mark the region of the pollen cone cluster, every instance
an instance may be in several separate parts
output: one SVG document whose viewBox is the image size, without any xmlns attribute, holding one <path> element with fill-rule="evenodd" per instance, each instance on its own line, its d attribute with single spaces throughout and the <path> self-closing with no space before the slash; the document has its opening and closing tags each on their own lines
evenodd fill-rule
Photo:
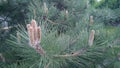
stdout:
<svg viewBox="0 0 120 68">
<path fill-rule="evenodd" d="M 40 43 L 41 39 L 41 30 L 40 26 L 37 26 L 37 24 L 35 20 L 33 20 L 32 19 L 31 24 L 27 24 L 28 36 L 29 36 L 30 44 L 34 46 L 35 45 L 38 43 Z"/>
<path fill-rule="evenodd" d="M 33 20 L 32 19 L 31 24 L 27 24 L 27 29 L 29 38 L 29 42 L 32 47 L 41 55 L 45 55 L 45 53 L 43 49 L 40 44 L 41 38 L 41 30 L 40 26 L 37 26 L 37 24 L 35 20 Z"/>
</svg>

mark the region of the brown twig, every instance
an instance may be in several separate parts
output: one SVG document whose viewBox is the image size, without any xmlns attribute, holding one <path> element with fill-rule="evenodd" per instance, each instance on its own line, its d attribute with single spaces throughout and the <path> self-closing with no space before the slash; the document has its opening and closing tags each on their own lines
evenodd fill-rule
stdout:
<svg viewBox="0 0 120 68">
<path fill-rule="evenodd" d="M 58 23 L 51 21 L 53 20 L 46 19 L 46 21 L 47 21 L 53 24 L 53 25 L 58 24 Z"/>
<path fill-rule="evenodd" d="M 18 25 L 14 26 L 12 26 L 1 28 L 0 30 L 8 30 L 15 27 L 18 27 Z"/>
<path fill-rule="evenodd" d="M 71 54 L 59 55 L 54 55 L 54 57 L 59 58 L 63 58 L 72 57 L 76 57 L 82 55 L 85 51 L 86 53 L 86 49 L 84 48 Z"/>
<path fill-rule="evenodd" d="M 42 49 L 41 45 L 37 44 L 35 48 L 35 49 L 40 55 L 45 56 L 45 52 L 43 48 Z"/>
</svg>

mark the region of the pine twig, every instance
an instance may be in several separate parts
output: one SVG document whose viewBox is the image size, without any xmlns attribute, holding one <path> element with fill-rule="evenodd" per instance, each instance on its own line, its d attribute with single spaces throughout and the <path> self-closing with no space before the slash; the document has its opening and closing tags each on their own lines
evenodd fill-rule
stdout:
<svg viewBox="0 0 120 68">
<path fill-rule="evenodd" d="M 36 51 L 43 56 L 45 56 L 45 52 L 43 48 L 42 49 L 41 45 L 37 44 L 35 48 Z"/>
<path fill-rule="evenodd" d="M 72 57 L 76 57 L 81 55 L 86 52 L 86 49 L 84 48 L 80 50 L 75 52 L 72 54 L 59 55 L 54 55 L 54 57 L 59 58 L 63 58 Z"/>
<path fill-rule="evenodd" d="M 52 20 L 46 19 L 47 21 L 54 25 L 59 24 L 52 21 Z"/>
<path fill-rule="evenodd" d="M 14 25 L 16 26 L 12 26 L 1 28 L 0 30 L 8 30 L 15 27 L 18 27 L 18 25 Z"/>
</svg>

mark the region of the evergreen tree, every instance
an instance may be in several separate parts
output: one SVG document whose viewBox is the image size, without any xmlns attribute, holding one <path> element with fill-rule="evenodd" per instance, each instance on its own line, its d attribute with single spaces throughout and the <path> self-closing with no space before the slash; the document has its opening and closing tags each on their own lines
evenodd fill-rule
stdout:
<svg viewBox="0 0 120 68">
<path fill-rule="evenodd" d="M 88 0 L 61 0 L 51 0 L 47 1 L 37 0 L 32 0 L 30 3 L 29 7 L 29 11 L 27 14 L 30 23 L 27 24 L 26 27 L 22 26 L 19 27 L 17 33 L 16 31 L 16 35 L 11 35 L 11 39 L 6 40 L 8 45 L 9 45 L 7 50 L 5 52 L 7 53 L 1 53 L 0 56 L 1 63 L 0 64 L 1 68 L 15 68 L 13 67 L 20 68 L 116 68 L 114 67 L 119 68 L 120 58 L 119 54 L 120 50 L 119 44 L 120 46 L 119 39 L 120 35 L 119 34 L 119 28 L 109 30 L 105 27 L 103 23 L 99 23 L 99 21 L 95 21 L 94 18 L 93 14 L 91 14 L 93 10 L 93 7 L 91 7 Z"/>
</svg>

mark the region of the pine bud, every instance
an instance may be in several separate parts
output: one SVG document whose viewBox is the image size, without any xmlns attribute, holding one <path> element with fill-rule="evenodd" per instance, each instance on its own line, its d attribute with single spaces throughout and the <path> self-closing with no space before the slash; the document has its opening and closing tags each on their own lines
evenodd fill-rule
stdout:
<svg viewBox="0 0 120 68">
<path fill-rule="evenodd" d="M 92 25 L 94 23 L 93 16 L 90 16 L 90 25 Z"/>
<path fill-rule="evenodd" d="M 91 46 L 93 45 L 94 39 L 95 30 L 91 30 L 90 37 L 89 35 L 88 45 Z"/>
<path fill-rule="evenodd" d="M 37 28 L 37 24 L 35 20 L 32 20 L 31 23 L 31 25 L 34 29 Z"/>
<path fill-rule="evenodd" d="M 40 43 L 41 39 L 41 30 L 40 25 L 38 28 L 36 21 L 34 20 L 32 20 L 30 25 L 29 23 L 27 26 L 28 33 L 30 40 L 30 44 L 34 46 L 35 45 L 39 43 Z"/>
<path fill-rule="evenodd" d="M 40 25 L 37 29 L 37 34 L 38 42 L 41 42 L 41 30 Z"/>
<path fill-rule="evenodd" d="M 27 29 L 32 25 L 28 24 L 27 24 Z"/>
<path fill-rule="evenodd" d="M 28 34 L 31 46 L 32 45 L 36 44 L 35 43 L 34 36 L 34 31 L 32 26 L 31 25 L 28 29 Z"/>
<path fill-rule="evenodd" d="M 21 39 L 20 34 L 21 33 L 17 32 L 17 39 L 18 43 L 22 42 L 20 41 Z"/>
<path fill-rule="evenodd" d="M 48 14 L 48 9 L 46 3 L 44 1 L 44 13 L 47 14 Z"/>
<path fill-rule="evenodd" d="M 37 24 L 35 20 L 32 20 L 31 23 L 31 25 L 33 28 L 34 40 L 37 40 Z"/>
<path fill-rule="evenodd" d="M 65 11 L 66 18 L 68 18 L 68 10 Z"/>
</svg>

